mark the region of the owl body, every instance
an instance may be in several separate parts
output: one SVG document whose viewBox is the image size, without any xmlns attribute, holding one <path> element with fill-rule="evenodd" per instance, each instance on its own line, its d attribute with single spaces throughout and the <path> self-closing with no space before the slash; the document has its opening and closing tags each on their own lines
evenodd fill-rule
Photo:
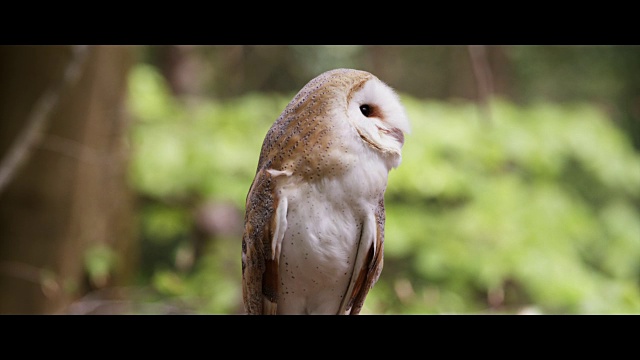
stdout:
<svg viewBox="0 0 640 360">
<path fill-rule="evenodd" d="M 354 155 L 352 168 L 339 176 L 320 179 L 312 182 L 298 181 L 294 178 L 290 183 L 276 188 L 280 197 L 287 200 L 287 230 L 282 241 L 279 265 L 279 275 L 280 279 L 278 313 L 326 313 L 331 314 L 344 313 L 346 305 L 343 300 L 351 279 L 359 250 L 368 249 L 375 244 L 376 223 L 375 214 L 382 198 L 386 184 L 385 169 L 380 169 L 380 162 L 359 163 Z"/>
<path fill-rule="evenodd" d="M 311 81 L 295 96 L 268 132 L 262 147 L 256 175 L 248 194 L 242 247 L 243 283 L 243 297 L 247 314 L 358 314 L 369 290 L 377 280 L 382 268 L 384 233 L 384 196 L 389 171 L 400 164 L 400 151 L 409 125 L 403 108 L 393 90 L 368 72 L 346 69 L 337 69 L 322 74 Z"/>
</svg>

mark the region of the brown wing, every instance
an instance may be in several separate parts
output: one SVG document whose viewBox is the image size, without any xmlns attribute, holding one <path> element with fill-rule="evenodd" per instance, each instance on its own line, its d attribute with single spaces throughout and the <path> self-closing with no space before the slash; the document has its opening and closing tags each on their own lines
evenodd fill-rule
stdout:
<svg viewBox="0 0 640 360">
<path fill-rule="evenodd" d="M 358 275 L 347 307 L 350 315 L 356 315 L 360 313 L 366 297 L 369 291 L 377 281 L 382 270 L 383 264 L 384 240 L 385 213 L 384 206 L 384 197 L 381 198 L 375 214 L 376 223 L 375 248 L 372 245 L 368 250 L 364 265 L 361 269 Z"/>
<path fill-rule="evenodd" d="M 279 255 L 272 260 L 272 243 L 276 226 L 276 215 L 278 200 L 274 190 L 275 180 L 266 170 L 260 170 L 256 175 L 248 194 L 246 202 L 245 225 L 242 241 L 242 264 L 243 298 L 246 314 L 275 314 L 277 305 L 278 285 L 278 265 Z"/>
</svg>

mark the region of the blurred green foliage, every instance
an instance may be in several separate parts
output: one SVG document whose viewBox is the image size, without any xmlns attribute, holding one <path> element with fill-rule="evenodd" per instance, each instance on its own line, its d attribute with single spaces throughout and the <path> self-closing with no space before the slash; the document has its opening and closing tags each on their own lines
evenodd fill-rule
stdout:
<svg viewBox="0 0 640 360">
<path fill-rule="evenodd" d="M 412 134 L 407 137 L 401 166 L 391 172 L 386 197 L 387 214 L 385 264 L 381 277 L 365 303 L 364 313 L 386 314 L 435 313 L 640 313 L 640 159 L 628 139 L 598 108 L 582 103 L 561 106 L 543 102 L 522 107 L 497 98 L 491 102 L 489 116 L 485 118 L 474 103 L 465 102 L 422 101 L 405 95 L 401 96 L 412 122 Z M 291 97 L 255 93 L 231 100 L 175 99 L 153 66 L 137 65 L 130 77 L 129 100 L 135 120 L 131 135 L 133 154 L 130 182 L 140 196 L 140 222 L 143 244 L 142 284 L 152 284 L 160 301 L 179 302 L 189 313 L 241 313 L 240 227 L 235 234 L 211 234 L 206 237 L 205 251 L 195 259 L 197 240 L 194 209 L 204 202 L 229 203 L 243 217 L 245 197 L 255 173 L 259 152 L 266 132 Z M 98 272 L 101 256 L 95 255 Z"/>
</svg>

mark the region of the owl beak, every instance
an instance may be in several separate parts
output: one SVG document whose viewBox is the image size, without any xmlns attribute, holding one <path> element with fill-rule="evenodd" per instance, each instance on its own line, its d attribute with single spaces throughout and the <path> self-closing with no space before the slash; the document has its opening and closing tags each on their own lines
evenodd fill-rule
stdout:
<svg viewBox="0 0 640 360">
<path fill-rule="evenodd" d="M 391 136 L 399 142 L 401 146 L 404 144 L 404 136 L 403 132 L 399 129 L 394 127 L 394 128 L 389 129 L 377 127 L 382 132 Z"/>
</svg>

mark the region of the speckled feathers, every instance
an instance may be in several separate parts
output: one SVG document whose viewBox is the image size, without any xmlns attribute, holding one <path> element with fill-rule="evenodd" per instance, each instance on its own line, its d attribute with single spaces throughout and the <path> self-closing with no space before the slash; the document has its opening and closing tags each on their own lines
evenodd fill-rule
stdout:
<svg viewBox="0 0 640 360">
<path fill-rule="evenodd" d="M 353 94 L 353 90 L 361 87 L 365 81 L 373 77 L 369 72 L 344 69 L 338 69 L 321 74 L 312 80 L 301 89 L 287 106 L 268 132 L 264 141 L 259 161 L 258 168 L 269 167 L 294 171 L 299 175 L 310 179 L 317 171 L 319 167 L 322 172 L 335 163 L 329 163 L 330 159 L 323 156 L 327 149 L 335 145 L 331 140 L 332 118 L 337 110 L 346 112 L 347 101 Z"/>
</svg>

